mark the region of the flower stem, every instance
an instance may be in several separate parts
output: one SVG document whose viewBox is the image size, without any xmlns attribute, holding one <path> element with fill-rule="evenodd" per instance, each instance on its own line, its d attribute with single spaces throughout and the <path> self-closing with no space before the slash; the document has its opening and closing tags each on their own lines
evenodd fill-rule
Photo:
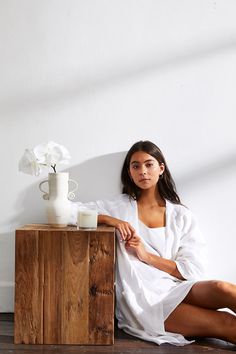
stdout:
<svg viewBox="0 0 236 354">
<path fill-rule="evenodd" d="M 56 173 L 56 164 L 50 166 L 52 167 L 52 168 L 55 173 Z"/>
</svg>

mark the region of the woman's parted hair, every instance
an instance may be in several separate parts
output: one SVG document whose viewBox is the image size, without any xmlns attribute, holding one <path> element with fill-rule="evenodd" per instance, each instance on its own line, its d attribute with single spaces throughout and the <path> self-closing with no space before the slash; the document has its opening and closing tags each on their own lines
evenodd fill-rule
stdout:
<svg viewBox="0 0 236 354">
<path fill-rule="evenodd" d="M 166 199 L 176 204 L 181 204 L 180 198 L 177 193 L 175 183 L 171 175 L 167 165 L 164 157 L 160 149 L 153 143 L 147 140 L 145 141 L 139 141 L 134 144 L 130 149 L 127 154 L 122 168 L 121 175 L 121 179 L 123 186 L 122 193 L 127 194 L 134 199 L 138 200 L 141 194 L 141 189 L 137 186 L 135 184 L 131 179 L 129 173 L 130 163 L 132 156 L 135 152 L 142 151 L 152 156 L 157 160 L 159 164 L 164 164 L 165 168 L 164 172 L 162 175 L 163 177 L 158 179 L 157 187 L 160 195 L 162 199 Z"/>
</svg>

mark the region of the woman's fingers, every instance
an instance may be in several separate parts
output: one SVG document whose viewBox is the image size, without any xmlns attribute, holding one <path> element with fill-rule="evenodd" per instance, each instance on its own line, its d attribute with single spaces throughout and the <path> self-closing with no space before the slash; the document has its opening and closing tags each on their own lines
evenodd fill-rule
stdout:
<svg viewBox="0 0 236 354">
<path fill-rule="evenodd" d="M 134 235 L 131 239 L 126 242 L 130 247 L 136 247 L 140 245 L 141 241 L 140 237 L 136 235 Z"/>
<path fill-rule="evenodd" d="M 122 225 L 118 225 L 117 228 L 120 233 L 121 237 L 122 240 L 126 240 L 127 234 L 127 232 L 124 226 L 125 225 L 120 224 Z"/>
<path fill-rule="evenodd" d="M 122 240 L 126 240 L 126 241 L 132 238 L 132 237 L 135 232 L 134 228 L 128 223 L 126 222 L 121 222 L 117 224 L 116 227 L 119 230 Z"/>
</svg>

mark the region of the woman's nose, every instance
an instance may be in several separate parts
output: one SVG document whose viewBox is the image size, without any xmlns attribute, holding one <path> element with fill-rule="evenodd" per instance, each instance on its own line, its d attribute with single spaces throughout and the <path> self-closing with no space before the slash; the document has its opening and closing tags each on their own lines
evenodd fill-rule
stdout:
<svg viewBox="0 0 236 354">
<path fill-rule="evenodd" d="M 147 173 L 146 167 L 144 166 L 142 166 L 140 172 L 140 174 L 144 174 L 143 175 Z"/>
</svg>

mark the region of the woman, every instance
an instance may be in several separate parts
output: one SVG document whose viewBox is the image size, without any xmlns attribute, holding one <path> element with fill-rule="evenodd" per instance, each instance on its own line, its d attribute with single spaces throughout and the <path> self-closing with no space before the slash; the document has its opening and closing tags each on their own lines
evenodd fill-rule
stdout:
<svg viewBox="0 0 236 354">
<path fill-rule="evenodd" d="M 203 240 L 193 215 L 186 207 L 181 204 L 180 199 L 176 192 L 175 185 L 162 153 L 156 145 L 149 141 L 139 141 L 132 146 L 125 159 L 122 171 L 123 194 L 109 201 L 97 201 L 96 205 L 99 211 L 99 223 L 107 224 L 116 228 L 118 237 L 117 248 L 116 295 L 116 314 L 118 321 L 118 326 L 130 334 L 146 340 L 152 341 L 158 344 L 167 343 L 178 345 L 192 343 L 183 337 L 213 337 L 236 343 L 236 317 L 230 313 L 216 310 L 227 307 L 236 312 L 236 286 L 222 281 L 202 281 L 205 261 Z"/>
</svg>

